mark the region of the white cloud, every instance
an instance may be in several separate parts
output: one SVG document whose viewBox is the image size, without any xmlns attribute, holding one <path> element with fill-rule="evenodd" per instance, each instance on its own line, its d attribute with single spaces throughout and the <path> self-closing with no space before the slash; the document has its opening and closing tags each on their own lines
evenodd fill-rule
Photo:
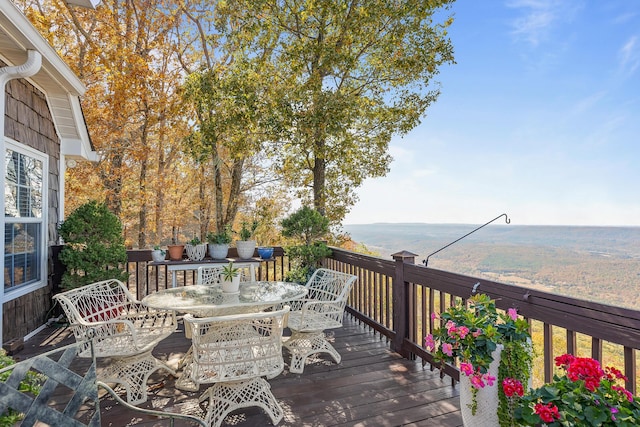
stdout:
<svg viewBox="0 0 640 427">
<path fill-rule="evenodd" d="M 517 0 L 507 3 L 508 7 L 519 9 L 525 9 L 526 13 L 515 20 L 512 24 L 514 28 L 512 33 L 519 39 L 524 39 L 532 45 L 537 46 L 542 40 L 546 39 L 550 28 L 557 19 L 556 11 L 554 9 L 554 2 L 542 0 Z"/>
<path fill-rule="evenodd" d="M 634 73 L 640 64 L 640 48 L 638 45 L 638 36 L 633 36 L 627 41 L 619 51 L 620 66 L 625 74 L 629 75 Z"/>
</svg>

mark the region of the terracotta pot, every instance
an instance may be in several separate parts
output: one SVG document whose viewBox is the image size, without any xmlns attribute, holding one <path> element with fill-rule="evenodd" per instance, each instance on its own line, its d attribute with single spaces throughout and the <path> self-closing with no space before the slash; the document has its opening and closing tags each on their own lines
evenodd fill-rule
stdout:
<svg viewBox="0 0 640 427">
<path fill-rule="evenodd" d="M 169 255 L 170 260 L 182 260 L 183 256 L 184 249 L 184 245 L 168 245 L 167 247 Z"/>
</svg>

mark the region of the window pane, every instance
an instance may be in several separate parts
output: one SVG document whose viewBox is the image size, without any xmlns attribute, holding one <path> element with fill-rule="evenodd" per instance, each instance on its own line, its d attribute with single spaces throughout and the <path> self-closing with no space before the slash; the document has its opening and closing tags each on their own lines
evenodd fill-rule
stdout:
<svg viewBox="0 0 640 427">
<path fill-rule="evenodd" d="M 16 286 L 38 281 L 41 279 L 41 270 L 38 264 L 40 257 L 41 239 L 40 224 L 5 223 L 5 261 L 4 270 L 5 290 Z"/>
<path fill-rule="evenodd" d="M 44 161 L 37 156 L 32 156 L 13 149 L 5 149 L 5 160 L 6 172 L 4 178 L 5 209 L 4 226 L 5 230 L 4 261 L 4 291 L 20 286 L 44 281 L 43 268 L 44 257 L 43 250 L 45 224 L 43 207 L 44 175 Z"/>
<path fill-rule="evenodd" d="M 42 218 L 43 165 L 42 161 L 33 158 L 11 150 L 6 150 L 5 161 L 6 168 L 5 183 L 5 216 L 14 217 L 29 217 Z"/>
</svg>

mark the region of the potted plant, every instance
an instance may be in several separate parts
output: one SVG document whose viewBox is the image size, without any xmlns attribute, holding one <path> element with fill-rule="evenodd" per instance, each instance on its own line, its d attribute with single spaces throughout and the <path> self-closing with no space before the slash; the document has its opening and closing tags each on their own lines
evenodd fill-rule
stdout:
<svg viewBox="0 0 640 427">
<path fill-rule="evenodd" d="M 177 230 L 174 225 L 172 235 L 172 244 L 166 246 L 169 254 L 169 259 L 175 261 L 179 261 L 183 259 L 184 249 L 185 245 L 178 243 Z"/>
<path fill-rule="evenodd" d="M 434 321 L 439 319 L 440 327 L 425 337 L 425 348 L 434 354 L 434 360 L 442 368 L 446 364 L 454 364 L 459 361 L 461 410 L 464 424 L 469 426 L 482 425 L 493 425 L 508 426 L 512 425 L 509 403 L 501 387 L 496 386 L 506 378 L 514 378 L 524 384 L 528 384 L 533 356 L 528 322 L 518 316 L 516 309 L 511 308 L 505 313 L 498 313 L 494 300 L 483 294 L 478 294 L 469 298 L 469 306 L 459 303 L 443 312 L 439 317 L 434 313 L 432 317 Z"/>
<path fill-rule="evenodd" d="M 110 279 L 127 280 L 128 274 L 125 270 L 127 255 L 122 232 L 122 225 L 118 217 L 109 210 L 107 206 L 94 200 L 83 204 L 70 214 L 60 226 L 59 233 L 65 244 L 60 254 L 59 258 L 66 268 L 62 278 L 61 287 L 65 289 L 71 289 L 95 282 Z"/>
<path fill-rule="evenodd" d="M 161 249 L 159 245 L 155 245 L 151 253 L 152 259 L 155 262 L 160 262 L 165 260 L 166 256 L 166 251 Z"/>
<path fill-rule="evenodd" d="M 233 262 L 231 262 L 223 267 L 221 277 L 222 275 L 222 288 L 223 292 L 228 293 L 236 293 L 239 291 L 239 287 L 240 277 L 238 268 L 234 267 Z"/>
<path fill-rule="evenodd" d="M 193 261 L 199 261 L 205 258 L 207 249 L 207 245 L 201 242 L 201 240 L 197 237 L 195 237 L 186 244 L 185 248 L 188 258 Z"/>
<path fill-rule="evenodd" d="M 523 426 L 614 426 L 618 425 L 629 426 L 640 425 L 640 399 L 624 388 L 624 384 L 627 379 L 619 370 L 613 367 L 602 369 L 600 363 L 593 359 L 565 354 L 555 358 L 556 366 L 560 366 L 564 373 L 563 375 L 554 375 L 553 381 L 525 394 L 521 383 L 516 379 L 506 378 L 502 387 L 512 407 L 514 416 L 514 425 Z"/>
<path fill-rule="evenodd" d="M 227 224 L 222 230 L 216 233 L 209 232 L 207 235 L 208 245 L 208 252 L 212 259 L 223 259 L 227 257 L 228 253 L 229 245 L 232 241 L 231 230 Z"/>
<path fill-rule="evenodd" d="M 260 258 L 264 260 L 268 260 L 272 258 L 273 256 L 274 249 L 275 248 L 271 247 L 262 246 L 257 248 L 258 254 Z"/>
<path fill-rule="evenodd" d="M 255 250 L 256 246 L 256 242 L 250 238 L 252 238 L 258 226 L 258 221 L 253 221 L 250 226 L 246 220 L 241 223 L 241 230 L 237 233 L 241 239 L 236 241 L 236 246 L 238 253 L 238 257 L 242 259 L 248 259 L 253 257 Z"/>
<path fill-rule="evenodd" d="M 316 269 L 321 266 L 322 259 L 332 254 L 325 242 L 318 241 L 329 233 L 329 220 L 317 211 L 308 207 L 304 206 L 286 218 L 282 220 L 282 235 L 293 239 L 296 244 L 285 247 L 285 252 L 292 264 L 290 271 L 286 275 L 285 280 L 293 282 L 306 283 Z"/>
</svg>

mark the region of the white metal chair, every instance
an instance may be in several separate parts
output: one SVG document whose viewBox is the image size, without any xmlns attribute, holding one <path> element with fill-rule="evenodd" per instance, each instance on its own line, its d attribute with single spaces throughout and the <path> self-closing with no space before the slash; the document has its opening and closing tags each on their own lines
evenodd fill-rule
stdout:
<svg viewBox="0 0 640 427">
<path fill-rule="evenodd" d="M 93 343 L 97 357 L 107 357 L 111 359 L 107 369 L 100 374 L 100 380 L 109 383 L 115 383 L 125 388 L 128 402 L 135 405 L 145 402 L 147 398 L 146 384 L 150 375 L 158 369 L 164 369 L 175 375 L 174 371 L 151 354 L 158 343 L 176 330 L 177 324 L 175 313 L 170 311 L 151 309 L 135 299 L 122 282 L 115 280 L 107 280 L 90 284 L 55 295 L 54 299 L 61 304 L 72 329 L 76 340 L 80 345 L 79 355 L 83 357 L 91 357 L 87 340 L 87 331 L 91 329 L 96 334 Z"/>
<path fill-rule="evenodd" d="M 341 356 L 327 340 L 323 330 L 342 327 L 343 315 L 350 290 L 357 279 L 357 276 L 328 269 L 321 268 L 316 270 L 306 285 L 308 293 L 305 299 L 290 302 L 291 312 L 288 318 L 288 326 L 292 332 L 291 337 L 282 344 L 291 352 L 290 372 L 297 373 L 303 373 L 306 360 L 308 356 L 319 353 L 328 353 L 339 364 L 341 360 Z"/>
<path fill-rule="evenodd" d="M 202 266 L 197 269 L 197 284 L 202 285 L 212 285 L 221 284 L 222 280 L 222 275 L 223 267 L 227 264 L 219 264 L 221 265 L 209 266 Z M 256 281 L 255 265 L 251 263 L 233 263 L 234 267 L 239 269 L 240 279 L 241 282 Z"/>
<path fill-rule="evenodd" d="M 88 340 L 74 343 L 30 358 L 4 368 L 0 370 L 0 414 L 6 413 L 9 409 L 22 414 L 22 421 L 17 425 L 84 426 L 100 427 L 101 423 L 99 388 L 105 389 L 119 404 L 133 411 L 170 419 L 172 427 L 175 419 L 186 420 L 204 427 L 204 421 L 194 416 L 138 408 L 124 401 L 106 384 L 98 380 L 96 375 L 97 365 L 91 338 L 93 335 L 90 329 Z M 87 350 L 91 356 L 91 363 L 77 360 L 77 352 Z"/>
<path fill-rule="evenodd" d="M 274 425 L 278 424 L 283 417 L 283 411 L 270 390 L 270 385 L 264 378 L 273 378 L 280 374 L 284 367 L 282 352 L 282 331 L 289 309 L 288 305 L 283 310 L 203 318 L 195 318 L 189 314 L 184 316 L 185 326 L 191 329 L 193 340 L 191 353 L 181 376 L 176 383 L 176 387 L 185 390 L 197 391 L 202 384 L 215 384 L 201 395 L 200 402 L 208 400 L 206 422 L 211 426 L 219 426 L 229 413 L 238 409 L 253 406 L 261 407 L 270 417 Z"/>
</svg>

